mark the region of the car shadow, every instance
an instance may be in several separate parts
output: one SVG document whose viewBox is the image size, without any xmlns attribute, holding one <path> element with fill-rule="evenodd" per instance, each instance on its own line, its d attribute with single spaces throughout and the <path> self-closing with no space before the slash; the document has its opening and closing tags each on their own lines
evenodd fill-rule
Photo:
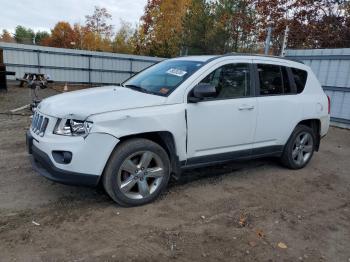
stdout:
<svg viewBox="0 0 350 262">
<path fill-rule="evenodd" d="M 251 160 L 239 161 L 234 161 L 216 165 L 203 167 L 184 171 L 178 179 L 171 179 L 170 184 L 169 182 L 169 187 L 174 187 L 192 183 L 198 181 L 209 181 L 209 183 L 216 182 L 221 179 L 226 175 L 239 171 L 244 170 L 248 170 L 256 168 L 263 166 L 272 165 L 278 165 L 278 160 L 275 158 L 269 157 L 265 158 Z"/>
<path fill-rule="evenodd" d="M 234 161 L 216 165 L 198 168 L 184 171 L 178 179 L 171 179 L 168 186 L 168 189 L 180 188 L 189 184 L 198 182 L 212 184 L 219 182 L 227 175 L 235 175 L 235 172 L 245 170 L 247 171 L 264 166 L 274 166 L 278 165 L 278 160 L 275 158 L 263 158 L 259 159 L 242 161 Z M 94 204 L 99 207 L 115 206 L 115 203 L 109 197 L 105 191 L 101 182 L 95 189 L 87 187 L 78 187 L 72 186 L 74 193 L 68 196 L 58 198 L 58 202 L 70 202 L 73 206 L 82 205 L 89 207 Z M 168 191 L 166 189 L 164 193 L 160 198 L 161 199 L 166 196 Z M 117 204 L 116 207 L 120 207 Z"/>
</svg>

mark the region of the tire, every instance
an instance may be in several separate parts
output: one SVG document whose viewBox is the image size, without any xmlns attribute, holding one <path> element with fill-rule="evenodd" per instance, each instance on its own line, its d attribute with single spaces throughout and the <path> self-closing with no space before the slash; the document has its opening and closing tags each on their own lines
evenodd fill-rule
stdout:
<svg viewBox="0 0 350 262">
<path fill-rule="evenodd" d="M 300 169 L 306 166 L 311 159 L 313 155 L 315 147 L 316 138 L 314 132 L 310 127 L 303 125 L 298 125 L 294 130 L 287 143 L 285 146 L 284 151 L 281 158 L 281 162 L 286 166 L 291 169 Z"/>
<path fill-rule="evenodd" d="M 139 138 L 128 140 L 117 146 L 116 150 L 112 154 L 106 166 L 102 179 L 103 185 L 108 195 L 118 204 L 126 207 L 143 205 L 154 201 L 162 192 L 167 186 L 170 176 L 170 163 L 168 155 L 162 147 L 153 141 Z"/>
</svg>

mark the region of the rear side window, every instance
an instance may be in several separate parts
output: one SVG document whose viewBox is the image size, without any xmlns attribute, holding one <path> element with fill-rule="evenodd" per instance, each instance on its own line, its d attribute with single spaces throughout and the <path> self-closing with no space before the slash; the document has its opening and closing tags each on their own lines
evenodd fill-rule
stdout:
<svg viewBox="0 0 350 262">
<path fill-rule="evenodd" d="M 257 64 L 258 68 L 260 87 L 260 95 L 264 96 L 269 95 L 273 95 L 288 94 L 292 93 L 291 86 L 288 76 L 287 68 L 283 66 L 264 64 Z"/>
<path fill-rule="evenodd" d="M 298 94 L 302 92 L 304 90 L 307 79 L 307 75 L 308 75 L 306 71 L 300 69 L 292 68 L 291 69 L 295 84 L 296 84 L 297 92 Z"/>
</svg>

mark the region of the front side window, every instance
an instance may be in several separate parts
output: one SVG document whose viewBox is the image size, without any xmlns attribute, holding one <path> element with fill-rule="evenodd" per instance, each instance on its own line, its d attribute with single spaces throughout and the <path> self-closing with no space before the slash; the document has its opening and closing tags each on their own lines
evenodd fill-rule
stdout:
<svg viewBox="0 0 350 262">
<path fill-rule="evenodd" d="M 232 98 L 250 96 L 250 73 L 249 64 L 238 63 L 236 64 L 230 64 L 220 67 L 212 72 L 203 79 L 200 83 L 204 83 L 209 84 L 215 86 L 216 90 L 216 94 L 215 98 Z"/>
<path fill-rule="evenodd" d="M 137 91 L 163 96 L 167 96 L 181 84 L 185 80 L 201 67 L 204 63 L 196 61 L 166 60 L 148 68 L 132 77 L 122 84 L 125 87 L 131 88 Z"/>
</svg>

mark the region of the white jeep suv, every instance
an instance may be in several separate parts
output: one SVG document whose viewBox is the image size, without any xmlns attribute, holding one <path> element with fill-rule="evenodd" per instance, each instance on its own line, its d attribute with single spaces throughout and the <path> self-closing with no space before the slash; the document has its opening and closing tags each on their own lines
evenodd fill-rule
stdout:
<svg viewBox="0 0 350 262">
<path fill-rule="evenodd" d="M 183 169 L 222 163 L 226 161 L 248 159 L 267 156 L 278 156 L 284 165 L 293 169 L 302 168 L 309 162 L 314 152 L 319 149 L 320 139 L 328 132 L 330 117 L 330 103 L 311 69 L 302 63 L 274 57 L 230 54 L 221 56 L 202 56 L 182 57 L 163 61 L 150 67 L 127 80 L 120 86 L 99 87 L 57 95 L 43 100 L 38 107 L 33 117 L 32 124 L 27 133 L 27 143 L 33 166 L 39 173 L 52 180 L 64 183 L 96 186 L 101 182 L 109 196 L 120 205 L 133 206 L 147 203 L 155 199 L 166 187 L 171 176 L 178 176 Z"/>
</svg>

